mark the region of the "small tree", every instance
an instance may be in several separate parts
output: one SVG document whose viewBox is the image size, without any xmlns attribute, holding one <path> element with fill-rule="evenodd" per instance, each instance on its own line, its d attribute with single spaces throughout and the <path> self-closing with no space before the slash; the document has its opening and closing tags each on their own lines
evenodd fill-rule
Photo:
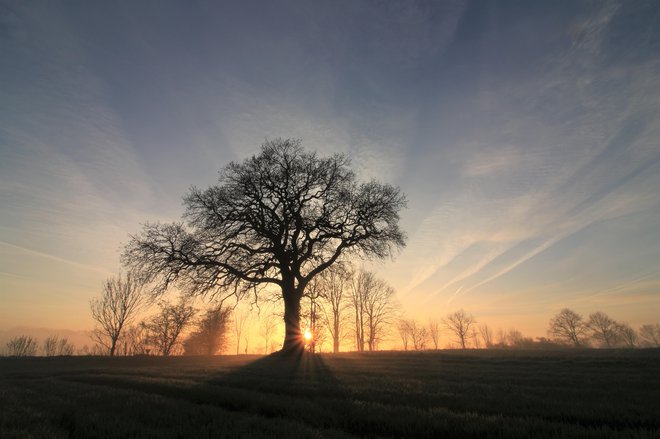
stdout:
<svg viewBox="0 0 660 439">
<path fill-rule="evenodd" d="M 418 324 L 416 321 L 412 320 L 410 323 L 410 337 L 413 344 L 413 348 L 416 350 L 424 350 L 428 341 L 429 337 L 427 329 L 422 325 Z"/>
<path fill-rule="evenodd" d="M 268 313 L 260 319 L 260 333 L 264 341 L 265 350 L 265 354 L 269 354 L 269 349 L 271 345 L 273 337 L 278 327 L 280 321 L 279 317 L 272 313 Z"/>
<path fill-rule="evenodd" d="M 38 341 L 34 338 L 30 336 L 23 335 L 11 338 L 6 344 L 9 357 L 10 356 L 24 357 L 27 356 L 34 356 L 37 354 L 38 346 Z"/>
<path fill-rule="evenodd" d="M 145 322 L 142 322 L 126 327 L 124 331 L 122 337 L 126 346 L 127 355 L 146 355 L 152 352 L 152 348 L 150 345 L 150 335 Z"/>
<path fill-rule="evenodd" d="M 533 343 L 533 339 L 524 336 L 522 332 L 516 329 L 512 328 L 507 333 L 507 343 L 509 347 L 516 348 L 529 348 Z"/>
<path fill-rule="evenodd" d="M 158 304 L 159 312 L 153 316 L 146 322 L 146 326 L 149 336 L 150 343 L 156 350 L 156 352 L 164 356 L 169 356 L 176 344 L 182 332 L 191 321 L 195 314 L 194 308 L 188 304 L 187 300 L 183 299 L 179 303 L 174 305 L 162 301 Z"/>
<path fill-rule="evenodd" d="M 481 349 L 481 340 L 477 329 L 473 327 L 470 332 L 470 337 L 474 345 L 474 348 L 479 349 Z"/>
<path fill-rule="evenodd" d="M 394 289 L 382 280 L 377 278 L 372 272 L 360 271 L 353 278 L 351 285 L 351 300 L 355 314 L 355 336 L 358 351 L 362 351 L 367 347 L 370 352 L 376 350 L 378 344 L 383 338 L 388 327 L 393 321 L 395 313 L 394 294 Z"/>
<path fill-rule="evenodd" d="M 489 349 L 493 347 L 494 343 L 493 342 L 493 335 L 492 331 L 488 325 L 487 324 L 483 324 L 479 326 L 479 333 L 485 346 L 485 348 Z"/>
<path fill-rule="evenodd" d="M 398 320 L 396 327 L 399 335 L 401 339 L 404 350 L 407 352 L 411 337 L 411 331 L 412 321 L 407 319 L 402 318 Z"/>
<path fill-rule="evenodd" d="M 43 352 L 45 356 L 53 356 L 57 355 L 58 340 L 58 336 L 49 336 L 44 340 L 43 347 Z"/>
<path fill-rule="evenodd" d="M 364 299 L 362 296 L 364 290 L 360 288 L 357 280 L 357 276 L 353 275 L 351 278 L 350 289 L 350 299 L 353 315 L 354 342 L 357 351 L 362 352 L 365 348 L 365 334 Z"/>
<path fill-rule="evenodd" d="M 230 323 L 231 309 L 218 305 L 207 310 L 204 315 L 197 324 L 197 329 L 183 342 L 184 351 L 184 355 L 214 355 L 224 350 L 226 346 L 227 336 L 227 331 Z"/>
<path fill-rule="evenodd" d="M 440 322 L 435 319 L 429 319 L 429 328 L 428 333 L 431 340 L 433 344 L 433 348 L 436 350 L 439 349 L 440 337 Z"/>
<path fill-rule="evenodd" d="M 58 355 L 63 356 L 71 356 L 74 354 L 75 350 L 75 346 L 71 343 L 69 343 L 67 338 L 63 338 L 59 340 L 58 347 Z"/>
<path fill-rule="evenodd" d="M 592 330 L 592 338 L 598 342 L 602 346 L 609 348 L 615 346 L 619 338 L 619 326 L 617 322 L 610 318 L 606 313 L 598 311 L 589 316 L 589 320 L 587 324 L 588 328 Z"/>
<path fill-rule="evenodd" d="M 346 290 L 348 287 L 352 274 L 348 269 L 341 265 L 335 265 L 321 274 L 321 284 L 322 310 L 324 325 L 328 330 L 332 339 L 334 353 L 339 352 L 341 340 L 343 339 L 345 331 L 344 327 L 346 322 L 347 294 Z"/>
<path fill-rule="evenodd" d="M 636 331 L 632 327 L 626 323 L 621 323 L 623 324 L 619 324 L 617 329 L 620 339 L 626 347 L 633 348 L 637 347 L 638 340 L 638 336 Z"/>
<path fill-rule="evenodd" d="M 463 309 L 455 312 L 448 315 L 443 321 L 447 329 L 456 335 L 457 340 L 460 344 L 462 349 L 466 349 L 468 340 L 470 335 L 470 330 L 476 322 L 471 314 L 467 314 Z"/>
<path fill-rule="evenodd" d="M 75 348 L 73 344 L 69 343 L 67 338 L 63 338 L 61 339 L 57 336 L 50 336 L 45 339 L 43 346 L 44 356 L 53 356 L 57 355 L 64 356 L 70 356 L 74 354 Z"/>
<path fill-rule="evenodd" d="M 92 339 L 99 344 L 107 348 L 110 355 L 114 356 L 118 340 L 124 328 L 131 320 L 144 302 L 142 291 L 144 283 L 141 278 L 130 272 L 123 276 L 107 279 L 104 284 L 101 297 L 90 301 L 92 316 L 98 325 L 92 333 Z"/>
<path fill-rule="evenodd" d="M 242 311 L 242 312 L 234 314 L 233 331 L 235 336 L 236 346 L 236 355 L 240 354 L 241 339 L 244 332 L 245 331 L 248 318 L 248 314 L 246 311 Z"/>
<path fill-rule="evenodd" d="M 185 198 L 187 224 L 147 224 L 140 235 L 133 236 L 122 256 L 125 265 L 148 275 L 149 279 L 159 281 L 156 292 L 162 292 L 173 283 L 192 295 L 233 295 L 241 299 L 269 284 L 280 290 L 284 305 L 285 338 L 282 350 L 300 352 L 303 347 L 300 324 L 301 301 L 309 282 L 342 258 L 353 256 L 381 259 L 391 255 L 405 243 L 405 236 L 399 227 L 399 212 L 406 204 L 405 197 L 393 186 L 376 182 L 359 183 L 347 157 L 340 155 L 322 158 L 303 149 L 300 141 L 278 139 L 264 144 L 260 153 L 240 163 L 229 163 L 221 173 L 219 184 L 204 190 L 193 188 Z"/>
<path fill-rule="evenodd" d="M 641 326 L 639 330 L 639 335 L 642 341 L 645 346 L 654 347 L 660 347 L 660 322 L 655 324 L 646 324 Z"/>
<path fill-rule="evenodd" d="M 548 334 L 557 341 L 571 345 L 575 347 L 580 347 L 584 345 L 584 338 L 588 328 L 581 315 L 567 308 L 564 308 L 550 320 Z"/>
</svg>

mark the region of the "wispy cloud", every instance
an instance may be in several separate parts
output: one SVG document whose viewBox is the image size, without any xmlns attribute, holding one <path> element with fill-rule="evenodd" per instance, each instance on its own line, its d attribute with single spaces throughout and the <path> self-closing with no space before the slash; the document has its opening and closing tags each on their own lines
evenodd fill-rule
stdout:
<svg viewBox="0 0 660 439">
<path fill-rule="evenodd" d="M 0 241 L 0 246 L 7 247 L 10 251 L 23 253 L 31 256 L 35 256 L 39 258 L 43 258 L 60 263 L 66 264 L 79 269 L 92 271 L 98 273 L 105 275 L 112 275 L 113 273 L 102 267 L 81 263 L 76 261 L 70 260 L 54 255 L 26 248 L 2 241 Z M 5 273 L 10 275 L 12 273 Z"/>
<path fill-rule="evenodd" d="M 212 185 L 224 163 L 254 154 L 265 137 L 302 137 L 306 146 L 322 153 L 347 152 L 361 176 L 399 184 L 410 200 L 402 220 L 410 241 L 396 261 L 376 268 L 398 288 L 404 301 L 455 308 L 480 301 L 496 308 L 499 299 L 512 306 L 526 290 L 540 307 L 549 303 L 548 293 L 590 295 L 575 279 L 584 281 L 579 257 L 560 254 L 567 243 L 584 242 L 591 249 L 623 233 L 626 218 L 660 211 L 660 166 L 658 104 L 660 97 L 660 62 L 653 50 L 653 27 L 641 6 L 617 1 L 574 6 L 528 4 L 485 8 L 462 1 L 437 3 L 386 3 L 375 9 L 353 1 L 337 6 L 302 4 L 283 6 L 264 5 L 267 20 L 236 4 L 229 15 L 217 5 L 167 5 L 157 10 L 138 4 L 119 8 L 20 3 L 9 7 L 0 49 L 5 56 L 0 75 L 0 202 L 0 245 L 7 251 L 85 271 L 117 269 L 117 250 L 128 232 L 137 231 L 142 220 L 175 220 L 181 212 L 180 198 L 189 185 Z M 620 251 L 586 255 L 601 267 L 634 265 L 646 270 L 660 255 L 634 239 L 618 243 Z M 630 236 L 657 236 L 657 224 L 647 217 Z M 544 270 L 559 271 L 566 279 L 543 279 Z M 625 285 L 619 272 L 606 278 L 610 285 Z M 613 229 L 590 234 L 605 222 Z M 181 20 L 181 28 L 174 34 L 170 24 Z M 624 297 L 624 290 L 615 289 L 611 296 Z"/>
<path fill-rule="evenodd" d="M 604 88 L 621 74 L 620 66 L 602 63 L 610 25 L 618 10 L 616 6 L 599 8 L 598 15 L 582 21 L 572 30 L 573 46 L 568 52 L 560 51 L 548 56 L 546 71 L 529 78 L 498 84 L 498 88 L 489 89 L 486 110 L 496 112 L 482 127 L 477 125 L 451 148 L 452 158 L 462 172 L 452 174 L 455 179 L 444 184 L 451 189 L 439 192 L 442 204 L 429 212 L 416 229 L 405 255 L 410 260 L 404 266 L 414 273 L 404 290 L 410 292 L 421 289 L 447 297 L 452 301 L 512 272 L 528 261 L 597 222 L 636 212 L 658 209 L 658 201 L 652 189 L 659 187 L 658 170 L 659 150 L 650 147 L 660 125 L 657 119 L 645 116 L 650 100 L 658 99 L 656 74 L 646 65 L 627 66 L 635 81 L 615 89 Z M 481 257 L 466 257 L 476 245 L 481 251 Z M 474 119 L 480 121 L 482 109 L 476 107 Z M 605 260 L 617 255 L 601 255 Z"/>
</svg>

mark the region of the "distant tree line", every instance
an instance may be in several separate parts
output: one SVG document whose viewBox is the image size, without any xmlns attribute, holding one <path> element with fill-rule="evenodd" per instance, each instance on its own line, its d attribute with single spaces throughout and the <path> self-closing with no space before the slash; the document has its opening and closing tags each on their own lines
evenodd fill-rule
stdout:
<svg viewBox="0 0 660 439">
<path fill-rule="evenodd" d="M 624 347 L 660 347 L 660 324 L 644 324 L 637 331 L 628 324 L 616 321 L 603 312 L 599 311 L 592 313 L 587 318 L 565 307 L 551 319 L 549 324 L 548 333 L 555 340 L 561 344 L 576 347 L 601 347 L 605 348 Z"/>
<path fill-rule="evenodd" d="M 637 331 L 628 324 L 616 321 L 600 310 L 591 314 L 587 318 L 565 307 L 550 319 L 548 330 L 548 338 L 540 337 L 534 339 L 525 336 L 517 329 L 493 331 L 487 324 L 478 324 L 472 315 L 463 310 L 450 313 L 440 321 L 432 319 L 425 325 L 413 319 L 400 318 L 397 323 L 397 331 L 404 350 L 438 349 L 440 345 L 440 335 L 443 330 L 447 334 L 449 347 L 466 348 L 495 348 L 546 349 L 571 347 L 578 348 L 615 348 L 660 347 L 660 323 L 642 325 Z"/>
<path fill-rule="evenodd" d="M 48 336 L 41 345 L 35 337 L 24 335 L 12 337 L 7 343 L 5 347 L 6 355 L 22 357 L 27 356 L 35 356 L 40 354 L 44 356 L 69 356 L 74 355 L 75 348 L 73 344 L 69 342 L 67 338 L 60 338 L 57 336 Z"/>
</svg>

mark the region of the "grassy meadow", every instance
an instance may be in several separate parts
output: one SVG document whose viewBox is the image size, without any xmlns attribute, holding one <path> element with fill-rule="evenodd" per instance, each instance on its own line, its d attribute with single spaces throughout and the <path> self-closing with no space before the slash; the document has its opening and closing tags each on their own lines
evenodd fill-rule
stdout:
<svg viewBox="0 0 660 439">
<path fill-rule="evenodd" d="M 114 357 L 0 358 L 0 438 L 45 437 L 49 438 L 140 437 L 166 438 L 197 437 L 449 437 L 464 438 L 591 437 L 595 438 L 660 437 L 660 350 L 525 351 L 462 351 L 353 353 L 306 356 L 298 361 L 275 356 L 161 357 Z"/>
</svg>

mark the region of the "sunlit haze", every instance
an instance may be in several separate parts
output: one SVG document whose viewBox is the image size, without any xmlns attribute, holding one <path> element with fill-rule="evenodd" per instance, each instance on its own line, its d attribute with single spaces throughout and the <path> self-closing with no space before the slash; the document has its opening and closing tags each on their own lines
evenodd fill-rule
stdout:
<svg viewBox="0 0 660 439">
<path fill-rule="evenodd" d="M 660 5 L 656 2 L 460 2 L 287 1 L 283 2 L 18 2 L 0 7 L 0 329 L 19 327 L 91 330 L 89 300 L 100 293 L 103 280 L 120 272 L 119 255 L 130 234 L 138 232 L 143 221 L 180 221 L 182 197 L 192 185 L 204 188 L 215 183 L 222 166 L 257 153 L 265 139 L 301 137 L 304 147 L 321 155 L 344 152 L 363 181 L 373 178 L 399 186 L 409 201 L 400 224 L 408 236 L 407 245 L 393 260 L 365 265 L 394 287 L 404 315 L 426 322 L 462 308 L 493 328 L 515 328 L 532 337 L 545 336 L 549 318 L 564 306 L 586 315 L 599 310 L 633 326 L 659 321 L 660 293 Z"/>
</svg>

